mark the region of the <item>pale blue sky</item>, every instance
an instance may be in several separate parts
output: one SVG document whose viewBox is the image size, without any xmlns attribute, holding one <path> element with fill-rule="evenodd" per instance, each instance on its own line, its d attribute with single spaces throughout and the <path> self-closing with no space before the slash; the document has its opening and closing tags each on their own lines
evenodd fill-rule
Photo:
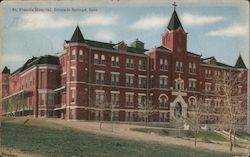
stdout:
<svg viewBox="0 0 250 157">
<path fill-rule="evenodd" d="M 6 65 L 13 71 L 22 65 L 25 61 L 33 56 L 48 54 L 54 55 L 58 52 L 62 51 L 64 40 L 70 39 L 77 24 L 79 25 L 85 38 L 88 39 L 115 43 L 124 40 L 128 45 L 137 38 L 146 43 L 145 47 L 149 49 L 161 45 L 161 35 L 164 31 L 168 23 L 173 10 L 172 1 L 157 0 L 153 3 L 147 0 L 139 1 L 121 1 L 103 0 L 99 2 L 95 1 L 93 2 L 84 1 L 71 3 L 67 2 L 21 2 L 5 2 L 1 4 L 0 13 L 4 19 L 0 25 L 0 34 L 1 40 L 0 45 L 1 61 L 0 68 Z M 225 1 L 222 3 L 216 0 L 212 1 L 200 0 L 198 4 L 196 0 L 186 1 L 182 0 L 177 0 L 178 7 L 176 9 L 185 30 L 188 34 L 188 50 L 197 54 L 201 54 L 205 57 L 215 56 L 217 60 L 233 66 L 240 52 L 246 64 L 248 65 L 249 59 L 249 23 L 248 21 L 249 17 L 248 2 L 244 1 L 232 2 Z M 35 9 L 33 8 L 46 9 L 51 9 L 51 11 L 26 11 L 18 9 Z M 67 9 L 70 11 L 54 11 L 54 8 Z M 83 9 L 83 11 L 72 11 L 72 8 L 79 9 Z M 90 8 L 95 11 L 84 11 L 84 9 L 88 10 Z"/>
</svg>

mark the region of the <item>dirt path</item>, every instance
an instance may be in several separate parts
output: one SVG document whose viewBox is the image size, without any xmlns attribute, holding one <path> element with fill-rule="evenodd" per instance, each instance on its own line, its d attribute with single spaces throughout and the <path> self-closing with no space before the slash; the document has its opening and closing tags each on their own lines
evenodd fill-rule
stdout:
<svg viewBox="0 0 250 157">
<path fill-rule="evenodd" d="M 84 131 L 98 134 L 111 136 L 113 137 L 117 137 L 125 139 L 135 140 L 142 141 L 156 142 L 157 143 L 172 144 L 190 147 L 195 149 L 194 144 L 194 142 L 189 140 L 181 139 L 167 136 L 163 136 L 156 134 L 151 134 L 153 133 L 148 134 L 139 132 L 132 131 L 129 129 L 134 128 L 140 128 L 144 126 L 129 125 L 127 124 L 113 124 L 113 133 L 112 130 L 112 124 L 107 123 L 103 123 L 102 126 L 102 130 L 100 130 L 100 126 L 98 122 L 75 121 L 69 121 L 53 119 L 48 119 L 48 121 L 51 121 L 55 123 L 60 124 L 74 128 Z M 197 144 L 197 148 L 202 149 L 210 150 L 212 151 L 229 152 L 229 147 L 224 145 L 211 143 L 198 142 Z M 233 149 L 233 152 L 247 154 L 247 149 L 239 148 L 238 147 Z"/>
</svg>

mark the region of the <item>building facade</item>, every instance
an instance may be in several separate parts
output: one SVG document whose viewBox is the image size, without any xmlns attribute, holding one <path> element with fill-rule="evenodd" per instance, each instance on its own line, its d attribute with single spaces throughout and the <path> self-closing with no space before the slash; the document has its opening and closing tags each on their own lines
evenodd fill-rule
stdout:
<svg viewBox="0 0 250 157">
<path fill-rule="evenodd" d="M 58 56 L 52 56 L 48 55 L 29 59 L 24 65 L 12 74 L 6 66 L 0 75 L 0 93 L 1 105 L 0 112 L 2 116 L 17 115 L 32 115 L 36 117 L 55 117 L 67 119 L 100 120 L 131 121 L 144 121 L 146 120 L 154 122 L 170 122 L 177 111 L 184 118 L 190 116 L 192 105 L 200 99 L 204 99 L 209 108 L 216 108 L 223 104 L 223 101 L 218 98 L 219 83 L 215 81 L 215 77 L 225 76 L 229 77 L 236 73 L 241 73 L 243 79 L 247 77 L 247 69 L 240 55 L 234 66 L 227 65 L 216 61 L 215 57 L 204 58 L 200 55 L 187 51 L 187 34 L 182 26 L 175 9 L 168 25 L 162 36 L 162 45 L 149 50 L 144 48 L 144 43 L 137 39 L 129 46 L 123 41 L 116 43 L 107 43 L 85 39 L 82 34 L 80 28 L 77 26 L 70 41 L 66 39 L 63 50 Z M 247 84 L 239 86 L 239 93 L 247 93 Z M 210 124 L 216 121 L 216 117 L 209 117 Z"/>
</svg>

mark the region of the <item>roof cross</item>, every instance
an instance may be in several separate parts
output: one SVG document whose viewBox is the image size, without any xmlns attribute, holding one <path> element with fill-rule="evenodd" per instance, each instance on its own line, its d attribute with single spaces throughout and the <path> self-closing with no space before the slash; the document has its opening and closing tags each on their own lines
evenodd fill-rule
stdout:
<svg viewBox="0 0 250 157">
<path fill-rule="evenodd" d="M 175 10 L 177 6 L 176 2 L 175 1 L 172 5 L 174 6 L 174 10 Z"/>
</svg>

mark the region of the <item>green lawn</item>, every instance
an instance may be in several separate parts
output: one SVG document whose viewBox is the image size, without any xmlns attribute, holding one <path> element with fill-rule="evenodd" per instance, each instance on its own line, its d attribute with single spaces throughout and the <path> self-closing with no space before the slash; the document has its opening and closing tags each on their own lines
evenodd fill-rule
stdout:
<svg viewBox="0 0 250 157">
<path fill-rule="evenodd" d="M 228 154 L 215 152 L 211 152 L 202 150 L 196 150 L 186 147 L 179 146 L 173 145 L 149 143 L 150 142 L 141 142 L 108 137 L 104 136 L 81 132 L 70 128 L 66 128 L 60 125 L 54 124 L 41 119 L 31 119 L 24 125 L 25 119 L 3 119 L 2 122 L 1 132 L 2 140 L 2 145 L 7 148 L 11 148 L 19 150 L 23 152 L 30 152 L 30 153 L 42 155 L 50 157 L 81 157 L 79 156 L 88 157 L 153 157 L 210 157 L 226 157 L 235 156 L 232 154 Z"/>
<path fill-rule="evenodd" d="M 149 129 L 141 128 L 133 128 L 130 130 L 141 132 L 153 132 L 161 135 L 168 136 L 176 137 L 187 138 L 193 138 L 195 137 L 193 132 L 188 130 L 181 130 L 165 129 L 155 129 L 147 128 Z M 220 141 L 224 142 L 228 140 L 221 135 L 217 133 L 210 131 L 200 131 L 197 137 L 202 140 L 207 142 L 212 141 Z"/>
</svg>

